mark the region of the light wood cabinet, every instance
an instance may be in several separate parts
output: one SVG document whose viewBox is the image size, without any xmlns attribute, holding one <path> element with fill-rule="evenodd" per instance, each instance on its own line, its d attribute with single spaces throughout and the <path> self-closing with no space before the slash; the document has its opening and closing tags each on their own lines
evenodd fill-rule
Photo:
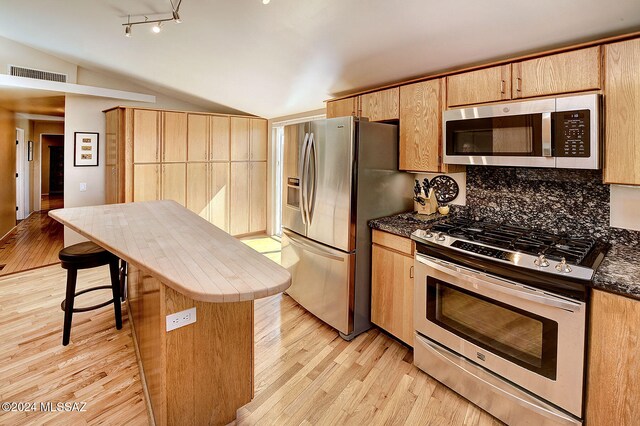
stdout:
<svg viewBox="0 0 640 426">
<path fill-rule="evenodd" d="M 511 99 L 511 65 L 502 65 L 464 73 L 453 75 L 446 77 L 447 87 L 447 103 L 448 107 L 505 100 Z"/>
<path fill-rule="evenodd" d="M 190 210 L 207 220 L 210 220 L 209 205 L 210 201 L 208 179 L 209 173 L 209 163 L 198 162 L 200 163 L 188 163 L 186 167 L 187 168 L 186 185 L 186 207 Z"/>
<path fill-rule="evenodd" d="M 224 230 L 225 232 L 229 232 L 229 220 L 230 210 L 229 205 L 230 183 L 230 163 L 210 163 L 208 179 L 209 184 L 208 201 L 210 222 L 219 228 Z M 233 210 L 233 214 L 237 213 Z"/>
<path fill-rule="evenodd" d="M 210 144 L 209 141 L 209 116 L 201 114 L 188 114 L 187 137 L 187 141 L 188 161 L 208 161 L 209 157 Z"/>
<path fill-rule="evenodd" d="M 184 206 L 186 205 L 186 163 L 166 163 L 161 165 L 162 174 L 161 177 L 161 192 L 163 200 L 173 200 Z"/>
<path fill-rule="evenodd" d="M 231 161 L 249 161 L 249 148 L 250 120 L 249 118 L 231 117 L 230 121 L 231 133 Z"/>
<path fill-rule="evenodd" d="M 605 81 L 604 86 L 606 115 L 604 153 L 604 183 L 619 184 L 640 185 L 640 128 L 640 79 L 638 75 L 640 68 L 640 38 L 606 45 L 604 49 L 605 57 Z"/>
<path fill-rule="evenodd" d="M 162 162 L 185 162 L 187 159 L 187 114 L 176 112 L 162 112 Z"/>
<path fill-rule="evenodd" d="M 399 88 L 391 88 L 391 89 L 376 91 L 376 92 L 364 94 L 360 96 L 360 117 L 365 117 L 369 119 L 369 121 L 379 121 L 399 119 Z"/>
<path fill-rule="evenodd" d="M 250 141 L 250 152 L 249 159 L 252 161 L 267 161 L 267 121 L 262 119 L 250 119 L 250 133 L 249 137 Z"/>
<path fill-rule="evenodd" d="M 229 231 L 231 235 L 240 235 L 249 233 L 249 184 L 249 163 L 245 162 L 232 162 L 230 169 L 230 210 L 234 213 L 230 215 Z"/>
<path fill-rule="evenodd" d="M 407 344 L 413 347 L 414 337 L 413 312 L 414 271 L 411 240 L 379 231 L 373 229 L 371 296 L 371 321 Z M 387 244 L 393 247 L 387 247 L 380 244 Z"/>
<path fill-rule="evenodd" d="M 230 117 L 210 116 L 210 131 L 211 147 L 209 160 L 214 161 L 230 161 Z"/>
<path fill-rule="evenodd" d="M 250 180 L 249 187 L 250 204 L 249 209 L 249 232 L 252 233 L 263 231 L 266 229 L 266 209 L 267 187 L 266 183 L 267 179 L 267 171 L 266 162 L 250 162 L 249 179 Z"/>
<path fill-rule="evenodd" d="M 524 98 L 592 90 L 596 90 L 601 88 L 600 46 L 547 56 L 529 60 L 513 63 L 512 74 L 513 98 Z"/>
<path fill-rule="evenodd" d="M 124 161 L 123 155 L 124 147 L 119 144 L 121 115 L 121 110 L 111 110 L 106 115 L 105 144 L 105 204 L 111 204 L 116 203 L 121 199 L 123 188 L 121 177 Z"/>
<path fill-rule="evenodd" d="M 133 167 L 133 202 L 160 200 L 160 164 L 135 164 Z"/>
<path fill-rule="evenodd" d="M 160 161 L 160 111 L 140 110 L 137 109 L 133 111 L 133 121 L 132 125 L 133 129 L 133 163 L 156 163 Z"/>
<path fill-rule="evenodd" d="M 640 301 L 596 290 L 592 291 L 589 340 L 588 374 L 586 412 L 586 425 L 636 425 L 640 416 L 640 372 L 640 357 L 638 353 L 640 346 Z"/>
<path fill-rule="evenodd" d="M 353 97 L 332 101 L 328 101 L 326 107 L 326 114 L 327 118 L 332 118 L 348 116 L 359 116 L 360 102 L 359 103 L 360 98 L 356 96 L 357 97 Z"/>
</svg>

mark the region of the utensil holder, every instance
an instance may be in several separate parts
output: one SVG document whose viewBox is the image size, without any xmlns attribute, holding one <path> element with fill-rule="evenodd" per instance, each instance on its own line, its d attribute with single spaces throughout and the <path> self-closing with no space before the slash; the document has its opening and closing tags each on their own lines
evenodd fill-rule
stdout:
<svg viewBox="0 0 640 426">
<path fill-rule="evenodd" d="M 425 201 L 425 205 L 423 205 L 418 202 L 414 201 L 414 207 L 415 211 L 419 214 L 423 214 L 428 215 L 436 213 L 438 209 L 438 203 L 436 199 L 435 195 L 431 189 L 429 192 L 429 197 L 418 197 Z"/>
</svg>

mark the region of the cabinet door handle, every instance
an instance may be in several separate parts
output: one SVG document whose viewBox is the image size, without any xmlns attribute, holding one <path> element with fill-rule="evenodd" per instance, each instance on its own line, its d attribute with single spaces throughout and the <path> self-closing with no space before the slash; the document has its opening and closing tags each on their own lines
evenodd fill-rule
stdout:
<svg viewBox="0 0 640 426">
<path fill-rule="evenodd" d="M 516 90 L 517 92 L 521 92 L 521 79 L 522 78 L 518 77 L 516 79 Z"/>
<path fill-rule="evenodd" d="M 505 94 L 505 80 L 501 80 L 501 83 L 500 88 L 501 94 Z"/>
<path fill-rule="evenodd" d="M 411 266 L 410 269 L 410 278 L 414 278 L 414 266 Z"/>
</svg>

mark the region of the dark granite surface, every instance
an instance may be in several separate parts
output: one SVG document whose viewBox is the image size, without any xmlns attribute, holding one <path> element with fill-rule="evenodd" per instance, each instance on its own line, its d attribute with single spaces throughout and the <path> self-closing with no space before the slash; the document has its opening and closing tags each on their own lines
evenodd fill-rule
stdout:
<svg viewBox="0 0 640 426">
<path fill-rule="evenodd" d="M 621 245 L 613 245 L 604 259 L 597 271 L 593 281 L 593 287 L 630 297 L 640 299 L 640 248 Z"/>
<path fill-rule="evenodd" d="M 463 215 L 478 220 L 485 220 L 541 229 L 549 232 L 577 236 L 588 236 L 611 243 L 612 247 L 600 266 L 594 279 L 594 287 L 599 288 L 626 296 L 640 298 L 640 232 L 610 227 L 609 186 L 602 183 L 602 171 L 596 170 L 545 169 L 477 166 L 467 166 L 467 206 L 451 206 L 451 215 Z M 432 222 L 442 219 L 442 215 L 418 215 L 411 212 L 370 221 L 369 225 L 373 228 L 407 237 L 416 229 L 425 228 Z"/>
</svg>

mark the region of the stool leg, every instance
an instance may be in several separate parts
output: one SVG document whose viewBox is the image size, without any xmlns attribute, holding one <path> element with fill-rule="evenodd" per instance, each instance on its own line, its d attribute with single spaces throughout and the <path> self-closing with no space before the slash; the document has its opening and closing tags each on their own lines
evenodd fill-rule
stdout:
<svg viewBox="0 0 640 426">
<path fill-rule="evenodd" d="M 117 330 L 122 328 L 121 306 L 120 293 L 119 265 L 119 260 L 115 259 L 109 263 L 111 282 L 113 297 L 116 326 Z"/>
<path fill-rule="evenodd" d="M 65 309 L 63 331 L 63 341 L 62 343 L 64 347 L 69 344 L 74 304 L 75 291 L 76 285 L 77 273 L 77 269 L 67 269 L 67 283 L 66 290 Z"/>
</svg>

